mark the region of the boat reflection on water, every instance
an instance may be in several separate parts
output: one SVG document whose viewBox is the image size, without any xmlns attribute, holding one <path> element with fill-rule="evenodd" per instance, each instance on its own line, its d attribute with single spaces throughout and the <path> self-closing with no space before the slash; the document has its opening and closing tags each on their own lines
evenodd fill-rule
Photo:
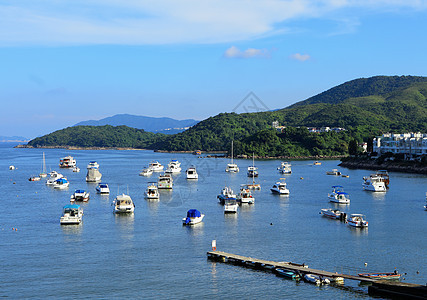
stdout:
<svg viewBox="0 0 427 300">
<path fill-rule="evenodd" d="M 189 226 L 184 226 L 188 234 L 192 236 L 202 236 L 204 233 L 204 222 L 202 222 Z"/>
<path fill-rule="evenodd" d="M 352 235 L 357 236 L 367 236 L 368 234 L 368 227 L 364 227 L 360 228 L 357 227 L 347 226 L 351 232 Z"/>
<path fill-rule="evenodd" d="M 126 214 L 120 214 L 114 213 L 115 224 L 118 225 L 117 227 L 119 231 L 120 236 L 122 240 L 131 241 L 133 241 L 134 237 L 134 219 L 135 215 L 134 213 Z"/>
</svg>

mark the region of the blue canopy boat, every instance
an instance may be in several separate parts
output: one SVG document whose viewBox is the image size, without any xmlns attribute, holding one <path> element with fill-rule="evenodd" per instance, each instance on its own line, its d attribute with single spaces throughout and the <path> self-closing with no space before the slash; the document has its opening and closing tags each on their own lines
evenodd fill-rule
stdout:
<svg viewBox="0 0 427 300">
<path fill-rule="evenodd" d="M 187 213 L 187 217 L 182 219 L 183 221 L 183 225 L 193 225 L 202 222 L 203 219 L 205 215 L 200 213 L 201 212 L 196 209 L 189 209 Z"/>
</svg>

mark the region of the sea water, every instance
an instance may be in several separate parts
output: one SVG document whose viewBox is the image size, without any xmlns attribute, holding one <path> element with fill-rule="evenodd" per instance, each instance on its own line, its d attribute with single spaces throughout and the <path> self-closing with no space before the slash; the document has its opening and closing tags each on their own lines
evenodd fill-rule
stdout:
<svg viewBox="0 0 427 300">
<path fill-rule="evenodd" d="M 211 240 L 216 240 L 218 250 L 261 259 L 302 263 L 316 269 L 353 274 L 364 272 L 391 272 L 396 269 L 404 274 L 404 281 L 421 284 L 427 283 L 426 257 L 427 253 L 425 195 L 427 191 L 427 176 L 390 172 L 390 189 L 385 193 L 365 192 L 362 188 L 362 178 L 373 172 L 366 170 L 351 170 L 337 167 L 339 161 L 322 161 L 322 166 L 313 166 L 313 161 L 292 161 L 292 175 L 281 175 L 276 168 L 280 166 L 279 160 L 254 161 L 260 174 L 256 181 L 263 189 L 253 192 L 256 204 L 240 206 L 237 214 L 225 215 L 217 197 L 223 187 L 228 185 L 237 193 L 241 185 L 252 181 L 246 174 L 247 167 L 252 165 L 252 160 L 235 160 L 241 171 L 236 174 L 225 173 L 225 167 L 229 161 L 224 158 L 202 158 L 189 154 L 156 153 L 151 151 L 36 149 L 17 149 L 3 143 L 0 149 L 0 237 L 0 297 L 21 298 L 102 298 L 184 299 L 193 298 L 243 299 L 368 298 L 366 286 L 347 280 L 343 287 L 325 286 L 319 287 L 280 278 L 270 273 L 207 260 L 206 252 L 211 250 Z M 173 191 L 161 191 L 160 201 L 148 201 L 143 198 L 148 182 L 156 181 L 159 173 L 146 177 L 138 176 L 141 169 L 155 159 L 166 166 L 171 159 L 179 159 L 183 171 L 174 177 Z M 77 189 L 85 189 L 91 193 L 89 202 L 80 204 L 84 210 L 82 225 L 60 226 L 59 221 L 63 206 L 70 203 L 70 196 Z M 365 214 L 370 228 L 360 229 L 352 228 L 342 222 L 322 217 L 319 213 L 321 208 L 337 208 L 345 212 Z M 57 190 L 45 185 L 45 179 L 32 183 L 27 179 L 41 172 L 43 151 L 46 157 L 47 171 L 56 170 L 68 178 L 70 185 L 67 190 Z M 95 159 L 99 164 L 103 182 L 109 183 L 111 195 L 96 195 L 96 183 L 85 183 L 86 165 Z M 131 215 L 114 215 L 111 204 L 117 194 L 130 194 L 135 204 L 135 212 Z M 329 202 L 327 197 L 332 185 L 342 185 L 350 195 L 351 205 L 337 205 Z M 199 209 L 205 216 L 203 223 L 190 227 L 181 225 L 188 209 Z M 82 172 L 75 173 L 70 169 L 58 169 L 59 159 L 68 155 L 74 156 Z M 290 192 L 289 197 L 271 194 L 270 187 L 281 178 L 285 178 Z M 185 179 L 185 169 L 192 165 L 197 166 L 199 181 Z M 327 170 L 338 169 L 349 177 L 325 175 Z M 17 168 L 11 172 L 8 165 L 13 165 Z"/>
</svg>

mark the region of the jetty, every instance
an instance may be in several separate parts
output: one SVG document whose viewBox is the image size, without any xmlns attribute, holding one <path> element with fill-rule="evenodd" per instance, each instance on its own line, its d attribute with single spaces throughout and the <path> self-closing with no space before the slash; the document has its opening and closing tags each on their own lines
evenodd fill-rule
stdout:
<svg viewBox="0 0 427 300">
<path fill-rule="evenodd" d="M 282 268 L 303 274 L 313 274 L 329 278 L 333 281 L 339 282 L 342 278 L 371 284 L 368 288 L 369 295 L 373 295 L 387 297 L 403 297 L 407 299 L 427 299 L 427 286 L 396 281 L 372 279 L 354 275 L 344 274 L 336 272 L 332 272 L 310 268 L 304 264 L 300 264 L 291 262 L 279 262 L 248 257 L 215 250 L 213 251 L 208 251 L 207 256 L 209 260 L 237 265 L 250 268 L 267 271 L 273 271 L 277 268 Z"/>
</svg>

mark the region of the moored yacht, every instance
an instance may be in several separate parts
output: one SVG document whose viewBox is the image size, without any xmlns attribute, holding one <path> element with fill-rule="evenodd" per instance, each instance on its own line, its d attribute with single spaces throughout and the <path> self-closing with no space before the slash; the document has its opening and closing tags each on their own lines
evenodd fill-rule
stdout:
<svg viewBox="0 0 427 300">
<path fill-rule="evenodd" d="M 87 202 L 89 200 L 90 194 L 91 193 L 84 191 L 86 190 L 77 190 L 71 195 L 70 200 L 70 202 L 78 201 L 82 201 Z"/>
<path fill-rule="evenodd" d="M 225 200 L 224 205 L 224 213 L 237 213 L 237 210 L 238 206 L 236 198 L 229 198 Z"/>
<path fill-rule="evenodd" d="M 250 189 L 247 188 L 247 186 L 242 186 L 240 190 L 240 192 L 237 198 L 239 202 L 243 204 L 245 203 L 250 204 L 254 204 L 255 199 L 252 194 L 250 190 Z"/>
<path fill-rule="evenodd" d="M 173 187 L 173 180 L 171 175 L 169 174 L 163 174 L 159 176 L 157 185 L 158 189 L 172 189 Z"/>
<path fill-rule="evenodd" d="M 159 172 L 163 171 L 164 167 L 165 166 L 161 165 L 158 161 L 154 161 L 149 164 L 149 168 L 153 170 L 153 172 Z"/>
<path fill-rule="evenodd" d="M 326 209 L 321 209 L 321 211 L 320 213 L 325 217 L 332 219 L 339 219 L 345 221 L 347 217 L 347 214 L 336 209 L 332 209 L 328 208 L 329 209 L 324 208 Z"/>
<path fill-rule="evenodd" d="M 145 192 L 145 195 L 146 199 L 159 199 L 159 193 L 158 189 L 156 185 L 156 182 L 149 182 L 149 184 Z"/>
<path fill-rule="evenodd" d="M 281 166 L 277 168 L 279 169 L 278 170 L 283 174 L 290 174 L 292 173 L 291 164 L 287 162 L 281 162 Z"/>
<path fill-rule="evenodd" d="M 64 189 L 68 188 L 69 184 L 68 180 L 64 177 L 57 179 L 53 185 L 54 188 L 57 189 Z"/>
<path fill-rule="evenodd" d="M 50 174 L 50 176 L 46 182 L 47 185 L 54 185 L 57 179 L 62 178 L 63 176 L 63 175 L 55 171 L 52 171 L 48 174 Z"/>
<path fill-rule="evenodd" d="M 248 167 L 247 176 L 250 177 L 258 177 L 259 173 L 258 172 L 258 168 L 254 166 L 250 166 Z"/>
<path fill-rule="evenodd" d="M 165 173 L 180 173 L 182 169 L 181 169 L 180 165 L 182 164 L 177 160 L 171 160 L 171 161 L 168 165 L 167 169 L 166 169 Z"/>
<path fill-rule="evenodd" d="M 29 181 L 40 181 L 41 179 L 41 177 L 39 176 L 33 176 L 29 178 Z"/>
<path fill-rule="evenodd" d="M 76 165 L 76 160 L 71 156 L 67 156 L 65 157 L 60 159 L 59 167 L 62 168 L 74 168 Z"/>
<path fill-rule="evenodd" d="M 285 181 L 285 178 L 281 178 L 281 181 L 275 183 L 270 190 L 271 190 L 272 193 L 276 193 L 282 195 L 289 195 L 290 193 L 289 188 L 288 190 L 287 185 Z"/>
<path fill-rule="evenodd" d="M 223 204 L 224 204 L 225 200 L 232 198 L 236 199 L 236 195 L 234 193 L 232 189 L 226 186 L 222 189 L 220 194 L 217 197 L 220 203 Z"/>
<path fill-rule="evenodd" d="M 363 177 L 364 182 L 363 182 L 362 186 L 364 190 L 368 191 L 379 192 L 386 192 L 387 190 L 385 183 L 382 177 L 377 175 L 378 174 L 372 174 L 368 177 Z"/>
<path fill-rule="evenodd" d="M 197 180 L 198 178 L 198 174 L 196 169 L 195 166 L 193 166 L 189 167 L 186 171 L 186 178 L 188 179 L 192 179 Z"/>
<path fill-rule="evenodd" d="M 366 217 L 362 214 L 351 214 L 348 220 L 347 219 L 347 224 L 353 227 L 361 228 L 366 227 L 368 227 L 368 222 L 366 221 Z"/>
<path fill-rule="evenodd" d="M 83 210 L 80 206 L 75 204 L 70 204 L 72 205 L 65 205 L 63 208 L 63 213 L 60 219 L 60 224 L 63 225 L 77 225 L 81 223 L 82 222 Z"/>
<path fill-rule="evenodd" d="M 188 209 L 187 215 L 186 217 L 182 219 L 183 223 L 183 225 L 194 225 L 198 223 L 202 222 L 203 219 L 205 215 L 196 209 L 190 209 L 189 211 Z"/>
<path fill-rule="evenodd" d="M 332 171 L 328 171 L 327 170 L 326 175 L 333 175 L 337 176 L 341 175 L 341 171 L 340 173 L 337 169 L 332 169 Z"/>
<path fill-rule="evenodd" d="M 92 161 L 87 165 L 87 169 L 86 182 L 96 182 L 101 181 L 102 175 L 99 171 L 99 165 L 96 161 Z"/>
<path fill-rule="evenodd" d="M 107 183 L 99 183 L 97 187 L 96 188 L 97 193 L 102 194 L 109 194 L 110 192 L 110 191 L 109 187 Z"/>
<path fill-rule="evenodd" d="M 114 212 L 117 213 L 133 213 L 134 211 L 135 206 L 130 196 L 125 194 L 121 194 L 123 195 L 119 195 L 114 199 L 113 203 L 114 207 Z"/>
<path fill-rule="evenodd" d="M 153 174 L 153 170 L 150 168 L 145 168 L 138 174 L 141 176 L 149 176 Z"/>
<path fill-rule="evenodd" d="M 337 185 L 336 186 L 332 186 L 332 192 L 328 194 L 328 198 L 330 201 L 330 202 L 342 204 L 349 204 L 350 202 L 349 195 L 343 191 L 343 186 Z"/>
<path fill-rule="evenodd" d="M 235 173 L 239 172 L 239 167 L 238 169 L 237 163 L 236 165 L 233 161 L 233 150 L 234 152 L 233 146 L 233 142 L 232 140 L 231 151 L 231 163 L 227 164 L 226 170 L 224 171 L 231 173 Z"/>
</svg>

